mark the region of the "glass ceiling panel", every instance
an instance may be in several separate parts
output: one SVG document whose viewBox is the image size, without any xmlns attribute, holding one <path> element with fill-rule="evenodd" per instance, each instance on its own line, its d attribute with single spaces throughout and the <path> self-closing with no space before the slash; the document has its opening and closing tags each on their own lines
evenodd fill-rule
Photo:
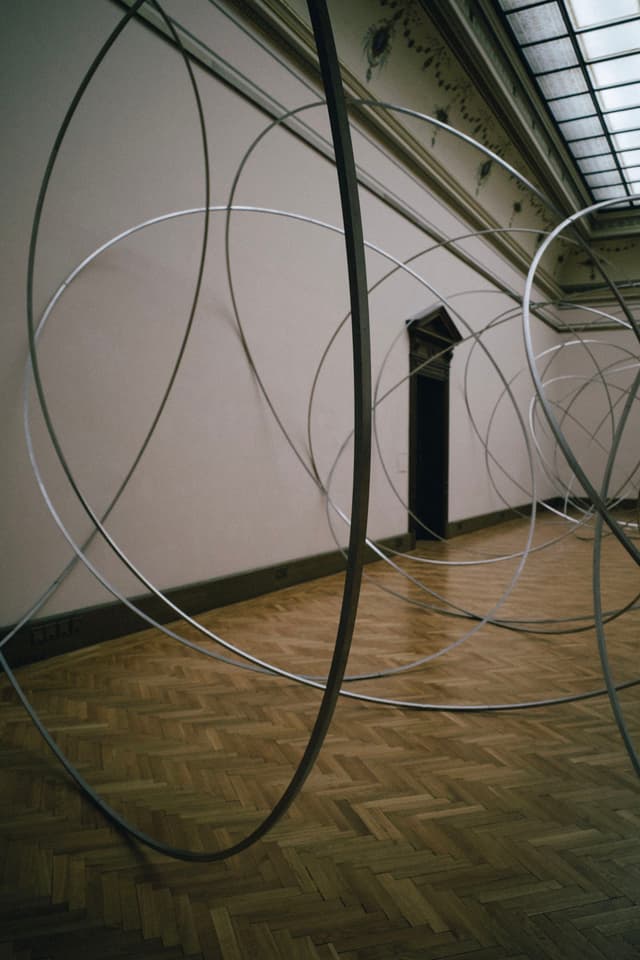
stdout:
<svg viewBox="0 0 640 960">
<path fill-rule="evenodd" d="M 589 185 L 593 187 L 611 185 L 621 185 L 622 183 L 621 177 L 617 171 L 609 171 L 601 173 L 589 174 L 586 179 Z"/>
<path fill-rule="evenodd" d="M 638 80 L 640 73 L 640 54 L 634 54 L 624 57 L 620 57 L 588 65 L 588 69 L 595 85 L 599 87 L 604 87 L 616 84 L 623 84 Z"/>
<path fill-rule="evenodd" d="M 604 131 L 600 119 L 596 116 L 567 121 L 560 124 L 559 126 L 563 136 L 568 140 L 572 140 L 602 135 Z"/>
<path fill-rule="evenodd" d="M 633 198 L 633 197 L 616 194 L 610 197 L 601 195 L 601 191 L 605 191 L 610 188 L 596 188 L 594 191 L 596 203 L 604 200 L 615 201 L 610 203 L 603 209 L 608 210 L 627 209 L 640 204 L 640 197 Z"/>
<path fill-rule="evenodd" d="M 605 121 L 608 129 L 613 132 L 640 127 L 640 108 L 635 108 L 606 114 Z"/>
<path fill-rule="evenodd" d="M 632 149 L 640 148 L 640 130 L 636 130 L 634 131 L 617 134 L 613 136 L 613 141 L 616 148 L 621 151 L 634 150 Z"/>
<path fill-rule="evenodd" d="M 638 14 L 638 5 L 637 0 L 568 0 L 567 6 L 574 24 L 577 29 L 596 25 L 624 17 Z"/>
<path fill-rule="evenodd" d="M 566 35 L 566 28 L 557 2 L 549 2 L 525 9 L 521 12 L 510 15 L 509 22 L 519 43 L 529 43 Z"/>
<path fill-rule="evenodd" d="M 626 195 L 624 188 L 617 186 L 613 186 L 609 187 L 602 187 L 594 188 L 593 193 L 594 197 L 598 200 L 602 200 L 617 197 L 623 199 Z"/>
<path fill-rule="evenodd" d="M 602 57 L 606 57 L 640 49 L 640 22 L 638 20 L 589 31 L 579 35 L 578 39 L 586 58 L 590 60 Z"/>
<path fill-rule="evenodd" d="M 601 105 L 604 110 L 615 110 L 630 106 L 640 105 L 640 83 L 626 85 L 619 87 L 614 87 L 597 91 L 597 97 Z"/>
<path fill-rule="evenodd" d="M 595 107 L 592 97 L 588 94 L 582 94 L 582 95 L 567 97 L 549 102 L 549 107 L 556 121 L 560 122 L 576 118 L 595 114 Z"/>
<path fill-rule="evenodd" d="M 640 163 L 640 150 L 635 150 L 631 151 L 624 151 L 619 154 L 619 158 L 622 165 L 629 167 Z"/>
<path fill-rule="evenodd" d="M 578 64 L 578 60 L 571 41 L 567 38 L 553 40 L 547 41 L 522 48 L 525 56 L 533 72 L 537 74 Z"/>
<path fill-rule="evenodd" d="M 550 99 L 584 92 L 588 90 L 588 86 L 583 74 L 579 68 L 572 68 L 574 69 L 565 70 L 539 77 L 537 82 L 545 98 Z"/>
<path fill-rule="evenodd" d="M 584 174 L 605 170 L 609 170 L 615 168 L 615 162 L 612 154 L 607 154 L 602 156 L 580 159 L 576 162 L 579 168 Z"/>
<path fill-rule="evenodd" d="M 579 158 L 599 154 L 603 154 L 609 150 L 608 141 L 603 137 L 577 141 L 568 144 L 575 157 Z"/>
</svg>

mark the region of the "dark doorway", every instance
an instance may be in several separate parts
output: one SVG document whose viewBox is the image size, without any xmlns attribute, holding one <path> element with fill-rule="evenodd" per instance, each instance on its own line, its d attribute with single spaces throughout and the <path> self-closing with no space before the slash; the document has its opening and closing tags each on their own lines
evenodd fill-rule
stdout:
<svg viewBox="0 0 640 960">
<path fill-rule="evenodd" d="M 426 539 L 445 536 L 448 516 L 448 440 L 446 427 L 448 423 L 447 396 L 448 383 L 418 373 L 415 377 L 415 395 L 416 438 L 415 451 L 415 503 L 409 507 L 417 519 L 413 520 L 413 528 L 417 539 Z"/>
<path fill-rule="evenodd" d="M 445 309 L 441 307 L 413 318 L 407 323 L 410 340 L 410 370 L 415 371 L 410 381 L 409 463 L 409 528 L 418 540 L 446 537 L 448 524 L 449 401 L 449 370 L 453 346 L 462 339 Z"/>
</svg>

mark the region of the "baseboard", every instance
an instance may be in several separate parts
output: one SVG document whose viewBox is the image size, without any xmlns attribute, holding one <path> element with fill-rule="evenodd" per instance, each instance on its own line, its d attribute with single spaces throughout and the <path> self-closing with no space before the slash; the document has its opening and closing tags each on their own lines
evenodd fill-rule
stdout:
<svg viewBox="0 0 640 960">
<path fill-rule="evenodd" d="M 146 622 L 120 603 L 113 602 L 32 621 L 19 630 L 3 649 L 8 661 L 15 668 L 148 628 Z M 337 550 L 276 565 L 166 590 L 167 597 L 191 616 L 222 606 L 246 600 L 304 582 L 336 573 L 346 569 L 343 553 Z M 162 602 L 152 595 L 146 595 L 133 601 L 147 614 L 162 624 L 177 619 Z M 410 532 L 381 540 L 380 545 L 396 551 L 406 552 L 415 546 L 415 539 Z M 368 548 L 364 562 L 368 563 L 380 559 Z M 2 636 L 7 636 L 11 627 L 2 629 Z"/>
<path fill-rule="evenodd" d="M 450 539 L 460 535 L 473 532 L 522 516 L 528 517 L 531 513 L 531 503 L 500 510 L 447 523 L 446 530 L 446 539 Z M 638 503 L 634 498 L 626 498 L 616 505 L 616 509 L 622 511 L 637 511 Z M 553 497 L 543 501 L 556 510 L 564 510 L 565 502 L 564 497 Z M 583 509 L 589 509 L 591 502 L 587 497 L 572 497 L 571 502 Z M 539 505 L 537 510 L 544 510 L 544 507 Z"/>
<path fill-rule="evenodd" d="M 448 522 L 446 526 L 446 539 L 477 531 L 515 518 L 519 516 L 531 516 L 531 503 L 516 507 L 504 509 L 459 520 Z"/>
<path fill-rule="evenodd" d="M 148 628 L 147 624 L 122 604 L 113 602 L 32 621 L 15 634 L 3 650 L 10 664 L 16 667 L 55 656 Z M 345 567 L 344 555 L 338 550 L 172 589 L 166 591 L 168 598 L 191 616 L 222 606 L 246 600 L 281 589 L 342 571 Z M 495 525 L 517 517 L 530 515 L 531 503 L 514 508 L 508 508 L 447 523 L 446 539 Z M 161 624 L 176 619 L 162 602 L 152 595 L 135 598 L 135 604 Z M 409 532 L 381 540 L 380 545 L 402 553 L 415 547 L 415 535 Z M 638 505 L 636 499 L 624 499 L 617 509 L 635 511 Z M 559 510 L 564 507 L 564 498 L 555 496 L 546 502 Z M 573 498 L 573 502 L 585 508 L 589 506 L 587 498 Z M 365 562 L 369 563 L 379 559 L 371 550 L 367 550 Z M 8 627 L 1 630 L 1 636 L 6 636 L 12 628 Z"/>
</svg>

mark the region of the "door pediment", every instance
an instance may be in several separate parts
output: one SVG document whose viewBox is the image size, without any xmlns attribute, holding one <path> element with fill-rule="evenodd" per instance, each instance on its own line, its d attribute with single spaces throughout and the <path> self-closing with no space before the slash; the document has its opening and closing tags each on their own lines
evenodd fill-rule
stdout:
<svg viewBox="0 0 640 960">
<path fill-rule="evenodd" d="M 426 340 L 439 342 L 443 346 L 448 345 L 453 346 L 457 343 L 461 342 L 463 338 L 445 307 L 441 305 L 435 308 L 430 308 L 408 319 L 406 323 L 410 336 L 419 340 Z"/>
</svg>

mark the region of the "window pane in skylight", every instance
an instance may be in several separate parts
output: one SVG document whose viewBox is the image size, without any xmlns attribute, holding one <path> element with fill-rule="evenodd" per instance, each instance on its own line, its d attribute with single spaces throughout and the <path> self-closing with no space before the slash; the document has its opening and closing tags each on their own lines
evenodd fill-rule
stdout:
<svg viewBox="0 0 640 960">
<path fill-rule="evenodd" d="M 634 54 L 626 57 L 620 57 L 609 60 L 588 65 L 595 86 L 604 87 L 614 84 L 621 84 L 636 81 L 640 73 L 640 54 Z"/>
<path fill-rule="evenodd" d="M 634 150 L 630 151 L 624 151 L 618 154 L 621 165 L 632 166 L 640 163 L 640 150 Z"/>
<path fill-rule="evenodd" d="M 613 136 L 613 142 L 615 147 L 619 150 L 630 150 L 640 148 L 640 130 L 635 130 L 635 131 L 617 134 Z"/>
<path fill-rule="evenodd" d="M 625 208 L 627 209 L 631 206 L 629 197 L 622 198 L 621 194 L 621 199 L 617 202 L 610 202 L 608 206 L 601 208 L 602 211 L 614 211 L 621 208 Z M 594 196 L 594 200 L 599 201 L 610 198 Z M 597 191 L 593 191 L 594 195 Z"/>
<path fill-rule="evenodd" d="M 606 170 L 615 168 L 615 162 L 612 154 L 608 154 L 590 158 L 586 158 L 578 160 L 578 166 L 583 173 L 586 174 L 598 171 Z"/>
<path fill-rule="evenodd" d="M 519 43 L 527 43 L 554 38 L 568 33 L 557 2 L 549 2 L 509 15 L 508 21 Z"/>
<path fill-rule="evenodd" d="M 576 27 L 581 28 L 595 25 L 627 16 L 632 16 L 638 13 L 638 7 L 637 0 L 587 0 L 568 0 L 567 5 L 572 19 Z"/>
<path fill-rule="evenodd" d="M 640 108 L 636 108 L 609 113 L 605 117 L 606 124 L 610 132 L 614 132 L 623 130 L 634 129 L 640 126 Z"/>
<path fill-rule="evenodd" d="M 633 201 L 625 199 L 628 183 L 640 184 L 640 0 L 496 0 L 496 6 L 502 9 L 524 60 L 533 74 L 555 124 L 593 196 L 620 199 L 618 205 L 629 207 Z"/>
<path fill-rule="evenodd" d="M 578 40 L 587 59 L 595 59 L 619 54 L 640 48 L 640 21 L 633 21 L 587 32 L 578 36 Z"/>
<path fill-rule="evenodd" d="M 600 173 L 589 174 L 586 179 L 590 187 L 614 185 L 622 186 L 622 181 L 617 171 L 609 171 Z"/>
<path fill-rule="evenodd" d="M 626 196 L 626 192 L 622 186 L 612 186 L 610 187 L 602 187 L 594 188 L 592 192 L 596 200 L 602 200 L 614 197 L 624 198 Z"/>
<path fill-rule="evenodd" d="M 536 44 L 529 47 L 523 48 L 523 52 L 528 61 L 530 66 L 535 74 L 575 65 L 578 61 L 571 42 L 568 38 L 564 38 Z"/>
<path fill-rule="evenodd" d="M 597 95 L 601 105 L 604 110 L 614 110 L 637 105 L 640 106 L 640 83 L 634 83 L 625 85 L 620 87 L 606 88 L 597 92 Z"/>
<path fill-rule="evenodd" d="M 595 107 L 591 96 L 587 94 L 577 96 L 564 98 L 549 102 L 549 107 L 555 119 L 559 122 L 585 116 L 595 114 Z"/>
<path fill-rule="evenodd" d="M 573 68 L 544 76 L 538 77 L 537 81 L 544 96 L 548 99 L 560 97 L 584 92 L 588 90 L 587 84 L 582 72 L 579 68 Z"/>
<path fill-rule="evenodd" d="M 603 128 L 598 116 L 593 116 L 564 122 L 559 125 L 562 135 L 568 140 L 572 140 L 603 135 Z"/>
<path fill-rule="evenodd" d="M 570 149 L 575 157 L 579 158 L 599 154 L 603 154 L 609 150 L 608 141 L 603 137 L 577 141 L 569 144 Z"/>
</svg>

